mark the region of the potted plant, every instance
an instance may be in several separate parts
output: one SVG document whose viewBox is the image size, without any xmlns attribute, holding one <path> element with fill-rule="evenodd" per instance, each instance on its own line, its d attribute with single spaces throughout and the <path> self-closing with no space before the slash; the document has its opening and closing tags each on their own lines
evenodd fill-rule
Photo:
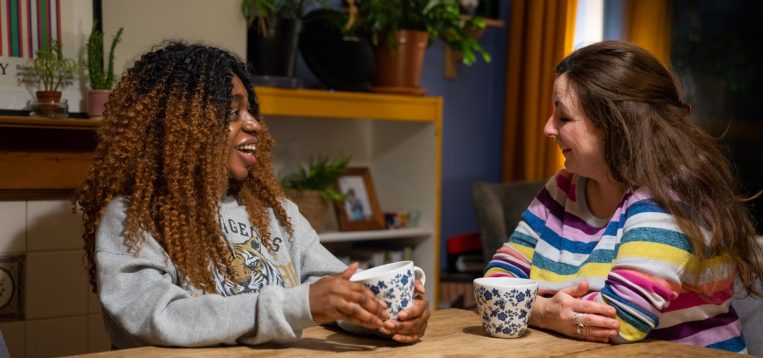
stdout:
<svg viewBox="0 0 763 358">
<path fill-rule="evenodd" d="M 241 12 L 247 23 L 248 28 L 247 39 L 247 60 L 253 67 L 254 73 L 256 77 L 267 76 L 289 78 L 293 77 L 298 47 L 299 37 L 302 27 L 301 19 L 305 10 L 316 3 L 325 3 L 325 1 L 317 0 L 241 0 Z"/>
<path fill-rule="evenodd" d="M 300 211 L 317 232 L 323 231 L 325 213 L 328 208 L 329 203 L 343 202 L 345 196 L 336 189 L 336 183 L 339 177 L 344 173 L 350 158 L 346 157 L 331 160 L 324 158 L 312 158 L 306 166 L 300 167 L 296 172 L 281 179 L 281 185 L 284 189 L 287 196 L 299 207 Z"/>
<path fill-rule="evenodd" d="M 64 57 L 60 43 L 56 41 L 50 41 L 40 47 L 32 61 L 32 71 L 38 81 L 41 85 L 41 90 L 36 91 L 36 95 L 40 113 L 45 116 L 49 116 L 55 114 L 58 110 L 61 98 L 61 89 L 71 84 L 74 76 L 78 71 L 82 62 Z"/>
<path fill-rule="evenodd" d="M 485 29 L 485 21 L 479 18 L 461 18 L 458 0 L 360 0 L 358 4 L 359 19 L 357 25 L 360 30 L 370 34 L 376 46 L 377 71 L 374 91 L 424 95 L 425 91 L 419 87 L 421 72 L 425 51 L 433 39 L 438 38 L 444 41 L 447 46 L 463 53 L 463 62 L 468 66 L 477 61 L 477 54 L 481 55 L 484 61 L 489 62 L 490 56 L 470 33 L 474 29 Z"/>
<path fill-rule="evenodd" d="M 104 107 L 110 93 L 115 80 L 113 68 L 114 54 L 115 48 L 121 39 L 123 28 L 120 27 L 112 40 L 110 47 L 107 67 L 104 69 L 104 57 L 103 34 L 97 27 L 97 23 L 94 23 L 87 42 L 87 65 L 89 77 L 90 89 L 88 92 L 88 118 L 99 119 L 103 117 Z"/>
</svg>

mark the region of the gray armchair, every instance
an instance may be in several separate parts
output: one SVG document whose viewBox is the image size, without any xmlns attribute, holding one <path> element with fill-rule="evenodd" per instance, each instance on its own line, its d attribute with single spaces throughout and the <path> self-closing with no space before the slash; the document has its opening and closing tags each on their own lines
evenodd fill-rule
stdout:
<svg viewBox="0 0 763 358">
<path fill-rule="evenodd" d="M 532 200 L 544 185 L 546 181 L 529 181 L 525 182 L 497 183 L 478 182 L 473 185 L 473 197 L 478 224 L 481 232 L 483 254 L 486 263 L 490 260 L 497 249 L 508 239 L 508 235 L 515 229 L 521 218 L 522 213 L 526 210 Z"/>
<path fill-rule="evenodd" d="M 739 280 L 737 280 L 736 285 L 737 290 L 732 305 L 740 318 L 742 326 L 743 333 L 749 354 L 763 358 L 763 298 L 755 296 L 748 295 L 741 289 Z M 758 242 L 763 250 L 763 237 L 758 237 Z M 759 287 L 763 289 L 763 282 L 759 282 Z"/>
</svg>

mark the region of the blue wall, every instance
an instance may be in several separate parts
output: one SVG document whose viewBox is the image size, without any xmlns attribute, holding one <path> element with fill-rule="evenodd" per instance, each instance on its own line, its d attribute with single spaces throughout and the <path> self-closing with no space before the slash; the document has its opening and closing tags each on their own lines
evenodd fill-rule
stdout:
<svg viewBox="0 0 763 358">
<path fill-rule="evenodd" d="M 469 67 L 460 63 L 457 80 L 444 79 L 444 44 L 437 40 L 427 51 L 421 86 L 428 89 L 430 95 L 443 97 L 442 185 L 441 232 L 441 269 L 446 270 L 446 239 L 455 234 L 476 230 L 477 226 L 472 197 L 472 184 L 478 181 L 500 182 L 501 171 L 506 59 L 507 53 L 508 2 L 501 1 L 501 17 L 505 24 L 504 28 L 489 28 L 479 42 L 492 56 L 492 63 L 479 62 Z"/>
</svg>

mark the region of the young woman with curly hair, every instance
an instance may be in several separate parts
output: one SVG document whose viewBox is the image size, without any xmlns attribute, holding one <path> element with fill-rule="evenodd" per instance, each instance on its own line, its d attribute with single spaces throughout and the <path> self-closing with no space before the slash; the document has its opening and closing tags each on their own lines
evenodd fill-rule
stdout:
<svg viewBox="0 0 763 358">
<path fill-rule="evenodd" d="M 746 350 L 738 318 L 731 304 L 736 276 L 748 292 L 761 294 L 756 285 L 763 276 L 763 257 L 756 241 L 752 217 L 739 197 L 740 190 L 730 167 L 715 140 L 690 121 L 690 108 L 683 102 L 672 74 L 645 50 L 627 42 L 605 41 L 579 49 L 557 64 L 553 98 L 554 112 L 547 122 L 543 133 L 557 142 L 565 158 L 564 168 L 549 180 L 524 213 L 518 227 L 485 268 L 485 276 L 516 276 L 539 281 L 540 289 L 529 324 L 580 339 L 619 343 L 634 342 L 648 337 L 739 352 Z"/>
<path fill-rule="evenodd" d="M 274 142 L 260 116 L 259 105 L 244 64 L 226 51 L 202 45 L 171 42 L 146 53 L 125 74 L 111 94 L 101 128 L 93 166 L 77 196 L 77 205 L 84 211 L 86 260 L 91 282 L 101 301 L 106 329 L 114 346 L 121 348 L 145 345 L 200 346 L 223 344 L 253 344 L 298 338 L 304 328 L 315 324 L 343 320 L 382 332 L 401 342 L 413 342 L 424 333 L 429 313 L 426 300 L 419 294 L 415 304 L 396 321 L 388 320 L 383 303 L 361 284 L 348 281 L 358 265 L 345 266 L 320 244 L 317 235 L 293 204 L 285 198 L 269 165 Z M 417 284 L 417 291 L 423 294 L 423 285 Z"/>
</svg>

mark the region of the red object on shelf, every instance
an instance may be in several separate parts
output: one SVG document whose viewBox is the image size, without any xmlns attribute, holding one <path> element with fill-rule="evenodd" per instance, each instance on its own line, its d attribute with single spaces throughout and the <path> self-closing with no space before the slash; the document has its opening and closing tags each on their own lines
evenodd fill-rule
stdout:
<svg viewBox="0 0 763 358">
<path fill-rule="evenodd" d="M 447 253 L 450 255 L 455 255 L 472 252 L 481 252 L 482 248 L 482 243 L 479 231 L 473 231 L 452 236 L 447 239 Z"/>
</svg>

